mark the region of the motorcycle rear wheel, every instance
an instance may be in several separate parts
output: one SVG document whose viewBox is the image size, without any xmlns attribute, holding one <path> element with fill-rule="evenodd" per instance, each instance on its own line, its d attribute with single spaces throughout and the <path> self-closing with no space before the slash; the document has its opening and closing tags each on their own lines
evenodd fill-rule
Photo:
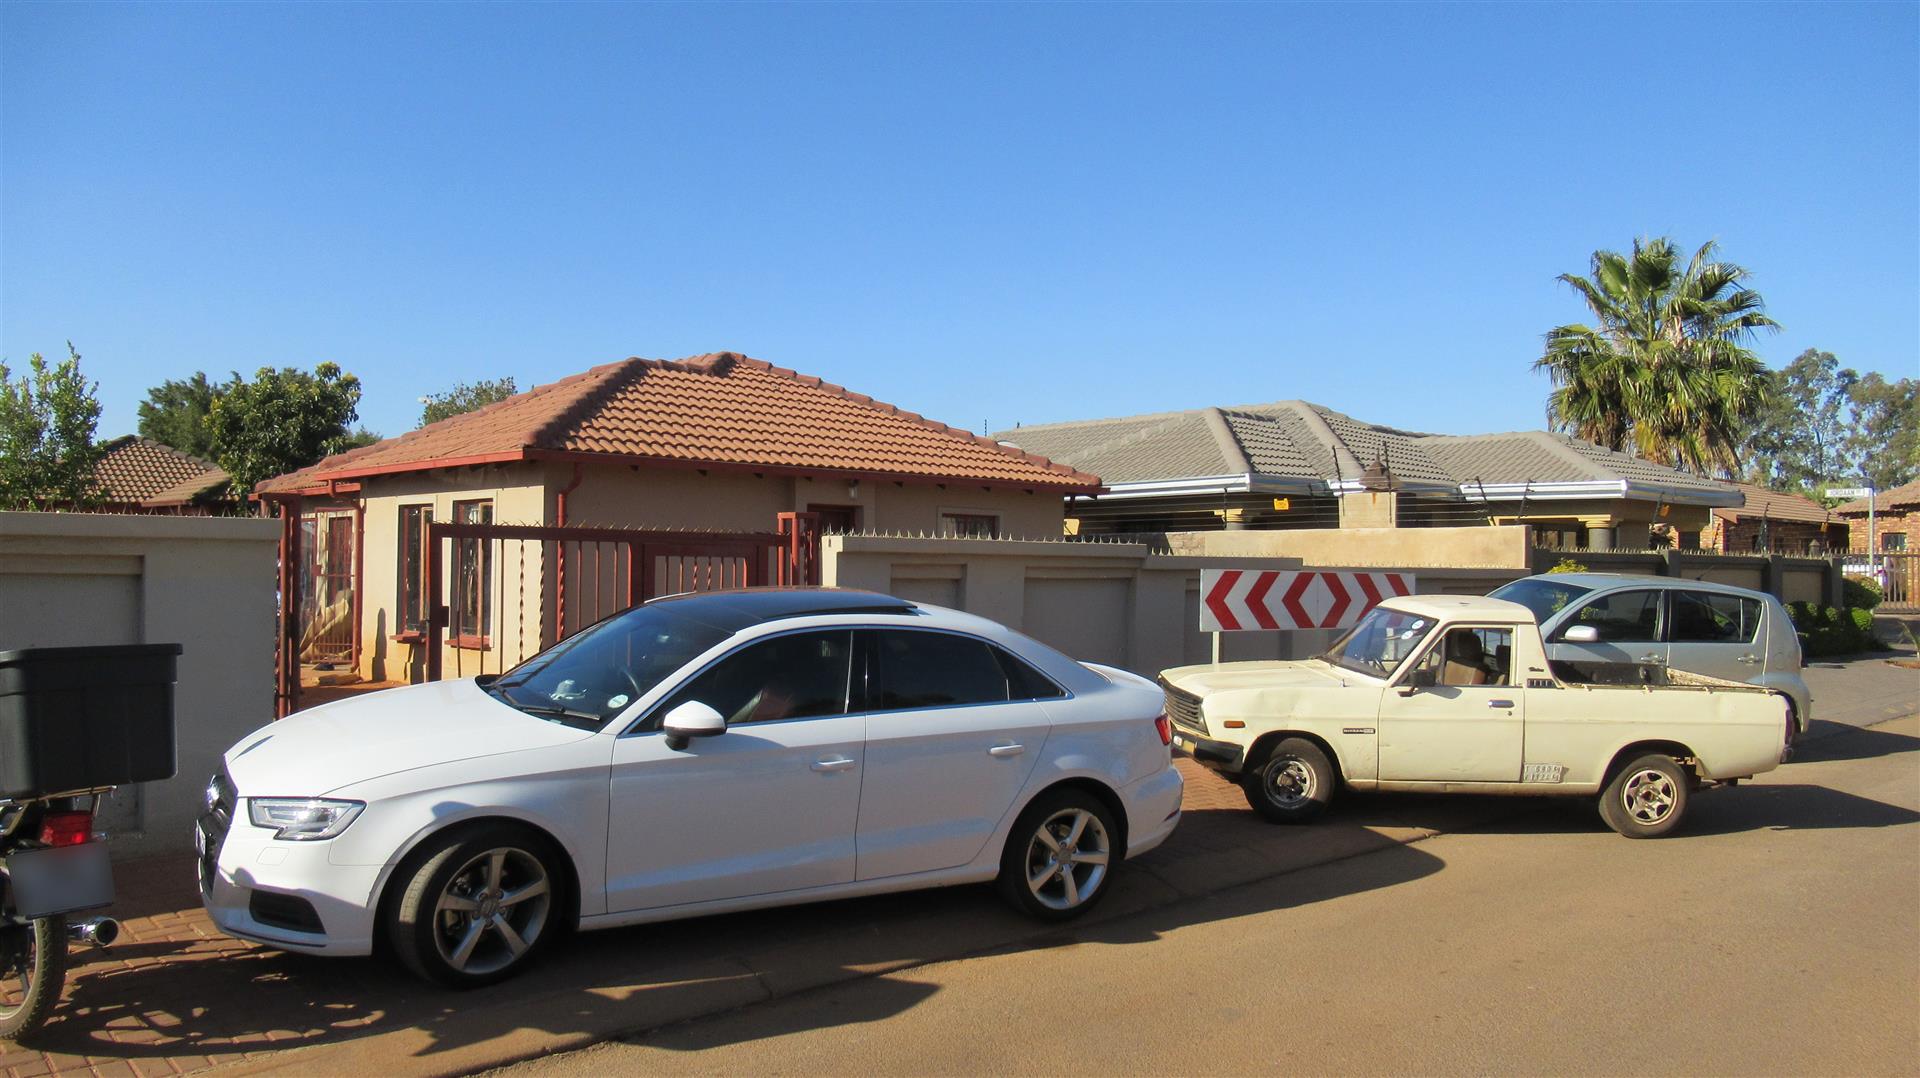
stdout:
<svg viewBox="0 0 1920 1078">
<path fill-rule="evenodd" d="M 17 934 L 12 948 L 0 948 L 6 968 L 0 970 L 0 1039 L 15 1040 L 38 1029 L 59 999 L 64 985 L 68 956 L 67 924 L 63 916 L 35 918 L 30 924 L 0 930 Z"/>
</svg>

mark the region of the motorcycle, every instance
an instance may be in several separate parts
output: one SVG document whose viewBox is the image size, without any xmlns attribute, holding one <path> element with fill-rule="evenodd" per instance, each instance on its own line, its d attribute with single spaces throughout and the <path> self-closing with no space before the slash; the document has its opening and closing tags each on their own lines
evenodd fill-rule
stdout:
<svg viewBox="0 0 1920 1078">
<path fill-rule="evenodd" d="M 72 915 L 110 905 L 115 897 L 105 835 L 93 832 L 94 813 L 110 788 L 28 799 L 0 801 L 0 1039 L 17 1040 L 41 1028 L 61 996 L 67 972 L 70 942 L 105 948 L 118 939 L 119 923 L 109 916 L 74 919 Z"/>
</svg>

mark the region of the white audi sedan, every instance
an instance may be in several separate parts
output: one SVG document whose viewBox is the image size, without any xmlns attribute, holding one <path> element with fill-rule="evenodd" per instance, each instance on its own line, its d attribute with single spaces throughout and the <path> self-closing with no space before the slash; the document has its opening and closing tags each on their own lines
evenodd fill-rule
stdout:
<svg viewBox="0 0 1920 1078">
<path fill-rule="evenodd" d="M 227 753 L 197 828 L 202 900 L 222 932 L 295 952 L 363 956 L 381 940 L 418 974 L 456 988 L 490 983 L 519 971 L 564 929 L 594 929 L 848 896 L 992 880 L 1015 906 L 1045 920 L 1081 915 L 1108 891 L 1118 862 L 1159 846 L 1178 823 L 1182 792 L 1158 687 L 1128 672 L 1081 663 L 998 624 L 967 614 L 861 591 L 760 589 L 662 598 L 613 616 L 501 675 L 398 688 L 305 711 L 248 735 Z"/>
</svg>

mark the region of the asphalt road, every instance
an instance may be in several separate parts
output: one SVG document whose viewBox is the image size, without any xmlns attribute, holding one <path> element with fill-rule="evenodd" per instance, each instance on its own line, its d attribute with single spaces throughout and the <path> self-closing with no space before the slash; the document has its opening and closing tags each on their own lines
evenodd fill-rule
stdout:
<svg viewBox="0 0 1920 1078">
<path fill-rule="evenodd" d="M 1369 852 L 987 954 L 819 988 L 512 1069 L 529 1076 L 629 1073 L 1222 1073 L 1226 1072 L 1920 1074 L 1920 717 L 1822 732 L 1797 762 L 1739 788 L 1702 794 L 1680 836 L 1635 843 L 1602 830 L 1589 803 L 1542 801 L 1487 826 Z"/>
</svg>

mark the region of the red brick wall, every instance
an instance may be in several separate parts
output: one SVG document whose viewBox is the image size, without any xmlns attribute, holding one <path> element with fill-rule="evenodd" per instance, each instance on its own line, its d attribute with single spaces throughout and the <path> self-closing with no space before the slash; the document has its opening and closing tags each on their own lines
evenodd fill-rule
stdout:
<svg viewBox="0 0 1920 1078">
<path fill-rule="evenodd" d="M 1883 537 L 1889 534 L 1905 535 L 1905 552 L 1920 553 L 1920 511 L 1904 510 L 1878 514 L 1874 520 L 1875 539 L 1871 548 L 1882 552 L 1888 549 Z M 1850 531 L 1850 553 L 1868 553 L 1868 517 L 1849 517 Z"/>
<path fill-rule="evenodd" d="M 1831 526 L 1810 522 L 1768 521 L 1766 527 L 1770 548 L 1775 553 L 1790 555 L 1806 555 L 1812 550 L 1828 553 L 1836 552 L 1839 545 L 1847 541 L 1844 526 Z M 1722 553 L 1745 554 L 1757 551 L 1763 522 L 1757 518 L 1745 518 L 1729 523 L 1716 515 L 1709 531 L 1702 534 L 1702 546 Z"/>
</svg>

